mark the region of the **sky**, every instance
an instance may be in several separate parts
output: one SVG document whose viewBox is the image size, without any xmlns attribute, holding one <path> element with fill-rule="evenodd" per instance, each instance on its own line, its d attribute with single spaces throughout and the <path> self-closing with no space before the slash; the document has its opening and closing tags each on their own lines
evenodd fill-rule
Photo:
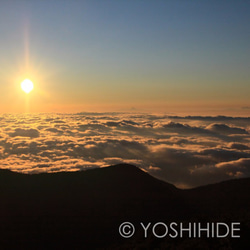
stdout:
<svg viewBox="0 0 250 250">
<path fill-rule="evenodd" d="M 0 157 L 1 167 L 21 172 L 30 173 L 83 170 L 88 168 L 101 167 L 123 162 L 134 164 L 156 177 L 182 188 L 188 188 L 238 177 L 249 177 L 250 149 L 249 124 L 250 94 L 250 1 L 238 1 L 158 0 L 154 1 L 144 0 L 126 1 L 109 0 L 105 1 L 55 0 L 2 0 L 0 8 L 0 123 Z M 25 79 L 31 79 L 35 88 L 28 94 L 21 90 L 21 82 Z"/>
<path fill-rule="evenodd" d="M 1 1 L 0 16 L 0 30 L 1 34 L 0 47 L 0 113 L 46 112 L 121 111 L 163 112 L 173 114 L 184 114 L 249 116 L 250 70 L 250 1 L 180 1 L 147 1 L 113 1 L 48 0 L 20 1 Z M 28 95 L 21 90 L 20 83 L 28 77 L 34 84 L 34 90 Z"/>
</svg>

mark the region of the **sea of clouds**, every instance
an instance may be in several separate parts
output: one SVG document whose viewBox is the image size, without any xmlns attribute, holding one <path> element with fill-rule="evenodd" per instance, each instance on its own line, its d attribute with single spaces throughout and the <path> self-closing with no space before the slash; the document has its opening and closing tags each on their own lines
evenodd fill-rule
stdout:
<svg viewBox="0 0 250 250">
<path fill-rule="evenodd" d="M 0 116 L 0 168 L 26 173 L 54 172 L 63 171 L 74 171 L 102 167 L 124 162 L 136 165 L 156 177 L 182 188 L 186 188 L 198 186 L 234 178 L 250 177 L 250 118 L 220 116 L 216 117 L 190 116 L 183 117 L 177 116 L 127 113 L 78 113 L 74 114 L 6 114 Z"/>
</svg>

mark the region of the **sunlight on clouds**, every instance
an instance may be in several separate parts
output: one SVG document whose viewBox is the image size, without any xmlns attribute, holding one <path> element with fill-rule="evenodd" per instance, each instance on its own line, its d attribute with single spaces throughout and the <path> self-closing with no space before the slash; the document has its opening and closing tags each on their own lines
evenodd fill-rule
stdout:
<svg viewBox="0 0 250 250">
<path fill-rule="evenodd" d="M 1 168 L 5 168 L 20 172 L 31 173 L 67 171 L 75 171 L 103 167 L 124 162 L 136 165 L 154 176 L 174 184 L 180 187 L 191 187 L 243 176 L 250 176 L 249 162 L 250 156 L 250 137 L 248 130 L 250 118 L 216 117 L 177 117 L 165 115 L 161 115 L 126 113 L 80 113 L 76 114 L 23 114 L 17 115 L 9 114 L 1 115 L 0 144 L 0 158 Z"/>
</svg>

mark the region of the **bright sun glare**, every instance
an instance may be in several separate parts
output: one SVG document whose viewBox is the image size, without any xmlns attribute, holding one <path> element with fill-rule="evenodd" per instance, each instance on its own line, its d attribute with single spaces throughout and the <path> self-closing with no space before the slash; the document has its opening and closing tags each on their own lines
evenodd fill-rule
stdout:
<svg viewBox="0 0 250 250">
<path fill-rule="evenodd" d="M 32 81 L 28 80 L 30 79 L 24 79 L 26 80 L 22 81 L 21 86 L 22 90 L 28 94 L 29 93 L 33 90 L 33 85 Z"/>
</svg>

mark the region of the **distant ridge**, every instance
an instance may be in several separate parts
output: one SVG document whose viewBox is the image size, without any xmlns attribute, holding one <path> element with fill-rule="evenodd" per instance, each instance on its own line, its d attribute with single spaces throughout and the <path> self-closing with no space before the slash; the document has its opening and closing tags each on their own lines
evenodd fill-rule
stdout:
<svg viewBox="0 0 250 250">
<path fill-rule="evenodd" d="M 128 187 L 130 186 L 134 188 L 135 186 L 142 187 L 146 187 L 147 185 L 151 185 L 150 188 L 157 186 L 161 188 L 165 188 L 167 187 L 172 190 L 177 190 L 177 188 L 173 185 L 157 179 L 153 177 L 144 171 L 133 165 L 127 164 L 119 164 L 101 168 L 89 169 L 84 171 L 68 172 L 42 173 L 34 174 L 27 174 L 15 172 L 5 169 L 0 169 L 0 179 L 2 183 L 9 184 L 11 185 L 10 179 L 6 178 L 13 178 L 21 182 L 29 180 L 44 181 L 48 182 L 53 180 L 54 181 L 58 181 L 63 180 L 63 182 L 79 181 L 89 183 L 89 185 L 92 180 L 92 184 L 95 185 L 105 184 L 110 185 L 118 184 Z M 91 178 L 91 181 L 86 179 Z"/>
<path fill-rule="evenodd" d="M 89 169 L 81 171 L 70 172 L 64 171 L 62 172 L 44 173 L 29 174 L 17 172 L 6 169 L 0 169 L 0 179 L 1 183 L 12 183 L 6 178 L 18 178 L 18 180 L 27 180 L 28 177 L 30 180 L 33 178 L 37 180 L 42 178 L 47 179 L 47 181 L 54 179 L 54 180 L 59 179 L 65 180 L 72 181 L 71 178 L 75 178 L 79 180 L 80 177 L 82 182 L 84 178 L 96 178 L 100 182 L 104 182 L 109 183 L 116 182 L 127 186 L 131 184 L 140 186 L 146 184 L 150 185 L 154 185 L 175 190 L 182 190 L 174 186 L 174 185 L 158 179 L 152 176 L 146 172 L 135 166 L 130 164 L 122 163 L 123 164 L 118 164 L 107 167 Z M 187 189 L 195 192 L 199 192 L 199 190 L 207 190 L 221 188 L 229 188 L 236 185 L 239 189 L 243 185 L 249 185 L 250 177 L 245 178 L 241 178 L 222 181 L 217 183 L 200 186 L 195 188 Z"/>
<path fill-rule="evenodd" d="M 250 178 L 232 180 L 187 190 L 181 190 L 172 185 L 157 179 L 133 165 L 125 164 L 119 164 L 108 167 L 76 172 L 67 172 L 32 174 L 21 174 L 0 168 L 0 221 L 1 229 L 0 248 L 23 249 L 44 249 L 49 243 L 50 247 L 65 249 L 82 249 L 84 245 L 89 249 L 101 248 L 116 249 L 121 246 L 131 249 L 137 247 L 141 241 L 140 237 L 130 240 L 124 240 L 118 233 L 118 226 L 126 220 L 134 223 L 160 221 L 168 222 L 173 221 L 241 221 L 243 226 L 241 241 L 229 241 L 227 246 L 232 249 L 246 245 L 250 246 L 249 236 L 250 230 L 249 222 L 250 218 Z M 159 246 L 166 246 L 179 247 L 186 239 L 170 242 L 166 239 L 158 242 Z M 155 248 L 155 242 L 144 241 L 148 248 L 152 243 Z M 206 248 L 209 242 L 201 241 L 201 246 Z"/>
</svg>

